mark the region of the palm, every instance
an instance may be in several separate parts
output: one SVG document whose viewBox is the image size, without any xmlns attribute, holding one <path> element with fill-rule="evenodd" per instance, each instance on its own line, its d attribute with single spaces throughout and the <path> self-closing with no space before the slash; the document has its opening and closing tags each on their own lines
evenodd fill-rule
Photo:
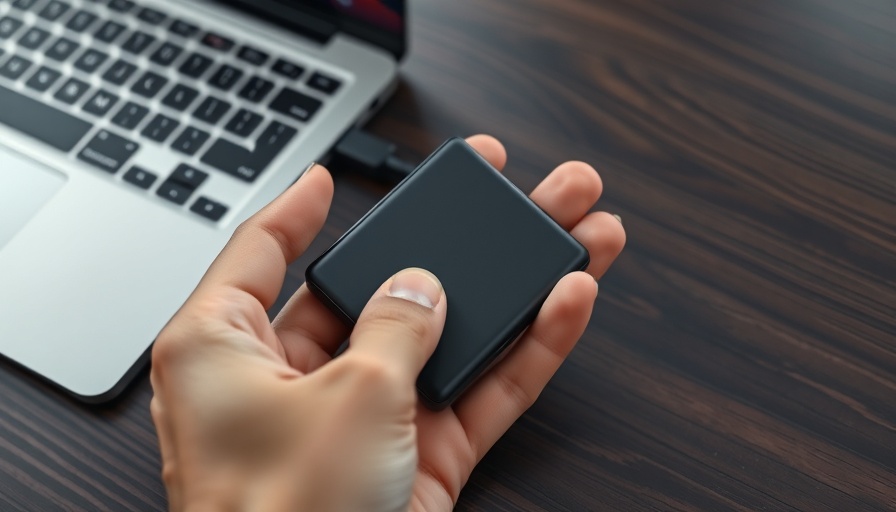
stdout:
<svg viewBox="0 0 896 512">
<path fill-rule="evenodd" d="M 479 458 L 469 441 L 471 434 L 466 431 L 462 423 L 452 408 L 436 412 L 419 405 L 416 416 L 419 460 L 418 473 L 413 492 L 412 502 L 417 510 L 451 510 L 463 485 Z M 288 364 L 287 348 L 294 339 L 284 344 L 272 327 L 257 339 L 263 343 L 267 340 L 277 340 L 272 348 L 283 360 L 284 364 Z M 329 355 L 322 353 L 300 355 L 299 360 L 312 360 L 324 363 L 332 359 Z M 304 373 L 312 372 L 314 368 L 293 368 Z M 259 306 L 259 312 L 263 313 Z"/>
<path fill-rule="evenodd" d="M 416 510 L 451 510 L 462 487 L 481 455 L 477 454 L 469 439 L 476 434 L 467 432 L 461 420 L 450 407 L 441 411 L 432 411 L 419 405 L 416 416 L 419 461 L 418 473 L 413 492 L 412 502 Z M 315 367 L 296 367 L 291 365 L 289 355 L 297 340 L 288 336 L 286 344 L 271 325 L 255 334 L 259 342 L 272 348 L 284 363 L 303 373 L 310 373 Z M 298 355 L 297 359 L 301 361 L 315 361 L 324 364 L 332 359 L 328 354 L 314 350 L 310 353 Z M 252 318 L 265 314 L 261 304 L 256 303 L 247 317 Z M 300 345 L 311 348 L 317 345 L 306 339 Z"/>
<path fill-rule="evenodd" d="M 452 407 L 436 413 L 420 406 L 416 416 L 419 457 L 418 473 L 414 488 L 413 502 L 418 510 L 450 510 L 463 482 L 478 460 L 469 442 L 469 435 Z M 259 347 L 262 358 L 275 357 L 285 366 L 304 374 L 309 373 L 331 361 L 332 357 L 324 350 L 320 350 L 319 340 L 313 340 L 304 334 L 298 335 L 293 331 L 282 328 L 282 320 L 271 324 L 266 321 L 266 314 L 263 304 L 253 297 L 233 289 L 230 304 L 239 304 L 236 311 L 230 311 L 233 328 L 232 336 L 244 340 L 238 345 Z M 332 319 L 324 316 L 314 330 L 319 333 L 333 328 Z M 330 340 L 338 339 L 346 334 L 345 329 L 330 330 Z M 303 288 L 297 296 L 305 296 L 307 289 Z M 444 448 L 449 448 L 450 456 L 445 456 Z"/>
</svg>

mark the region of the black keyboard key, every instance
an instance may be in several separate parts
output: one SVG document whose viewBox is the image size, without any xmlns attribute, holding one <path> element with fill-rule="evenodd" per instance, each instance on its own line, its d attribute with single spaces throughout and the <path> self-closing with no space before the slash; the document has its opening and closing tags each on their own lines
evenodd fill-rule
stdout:
<svg viewBox="0 0 896 512">
<path fill-rule="evenodd" d="M 155 41 L 155 37 L 142 31 L 135 31 L 125 42 L 122 47 L 126 51 L 133 54 L 138 55 L 140 54 Z"/>
<path fill-rule="evenodd" d="M 174 44 L 165 42 L 154 52 L 150 58 L 151 61 L 161 66 L 166 67 L 171 65 L 183 51 L 183 48 Z"/>
<path fill-rule="evenodd" d="M 112 119 L 112 123 L 128 130 L 134 130 L 150 111 L 145 107 L 132 102 L 127 102 Z"/>
<path fill-rule="evenodd" d="M 137 69 L 138 67 L 124 60 L 119 59 L 109 67 L 109 68 L 103 75 L 103 79 L 115 85 L 121 86 L 130 78 Z"/>
<path fill-rule="evenodd" d="M 265 64 L 269 58 L 268 54 L 260 50 L 247 46 L 242 46 L 237 55 L 241 59 L 252 64 L 260 66 Z"/>
<path fill-rule="evenodd" d="M 28 10 L 32 8 L 37 2 L 37 0 L 15 0 L 13 3 L 13 7 L 23 10 Z"/>
<path fill-rule="evenodd" d="M 218 34 L 208 32 L 203 37 L 201 41 L 202 44 L 210 48 L 224 52 L 229 51 L 234 46 L 234 42 L 231 40 Z"/>
<path fill-rule="evenodd" d="M 178 205 L 184 205 L 192 193 L 192 190 L 176 182 L 167 180 L 161 184 L 157 191 L 157 195 Z"/>
<path fill-rule="evenodd" d="M 196 118 L 209 124 L 214 125 L 219 122 L 224 115 L 230 110 L 231 106 L 229 103 L 214 97 L 207 97 L 200 105 L 193 114 Z"/>
<path fill-rule="evenodd" d="M 87 49 L 74 63 L 75 67 L 87 73 L 94 73 L 107 59 L 109 55 L 94 49 Z"/>
<path fill-rule="evenodd" d="M 7 39 L 11 37 L 23 26 L 23 22 L 16 18 L 10 16 L 6 16 L 0 19 L 0 39 Z"/>
<path fill-rule="evenodd" d="M 309 122 L 322 105 L 321 101 L 311 97 L 292 89 L 284 88 L 271 104 L 269 108 L 300 121 Z"/>
<path fill-rule="evenodd" d="M 167 17 L 163 12 L 150 8 L 144 8 L 138 13 L 137 17 L 141 20 L 152 25 L 159 25 L 165 21 Z"/>
<path fill-rule="evenodd" d="M 246 84 L 240 92 L 239 96 L 252 102 L 257 103 L 261 101 L 273 90 L 274 84 L 269 81 L 256 76 L 253 76 Z"/>
<path fill-rule="evenodd" d="M 84 148 L 78 155 L 79 159 L 110 173 L 116 173 L 139 148 L 139 144 L 104 130 L 100 130 L 97 134 Z"/>
<path fill-rule="evenodd" d="M 26 83 L 27 86 L 37 91 L 42 92 L 46 91 L 61 77 L 61 73 L 53 69 L 43 66 L 37 70 Z"/>
<path fill-rule="evenodd" d="M 56 0 L 54 0 L 49 3 L 40 11 L 39 16 L 50 21 L 54 21 L 58 19 L 70 9 L 70 5 L 66 3 Z"/>
<path fill-rule="evenodd" d="M 66 25 L 67 28 L 75 32 L 80 33 L 85 31 L 97 20 L 97 16 L 90 12 L 81 10 L 75 13 Z"/>
<path fill-rule="evenodd" d="M 328 94 L 332 94 L 338 90 L 341 85 L 341 81 L 320 73 L 316 71 L 308 80 L 307 85 L 311 88 Z"/>
<path fill-rule="evenodd" d="M 198 91 L 182 84 L 177 84 L 165 97 L 162 101 L 162 104 L 179 111 L 185 111 L 195 100 L 199 95 Z"/>
<path fill-rule="evenodd" d="M 244 73 L 236 68 L 229 65 L 224 64 L 215 72 L 209 80 L 210 85 L 219 89 L 226 91 L 230 90 L 241 77 Z"/>
<path fill-rule="evenodd" d="M 295 129 L 275 121 L 270 123 L 257 140 L 253 151 L 223 139 L 217 139 L 201 159 L 203 163 L 221 171 L 248 182 L 254 181 L 276 157 L 297 133 Z"/>
<path fill-rule="evenodd" d="M 62 62 L 66 60 L 79 48 L 79 44 L 69 39 L 63 37 L 54 42 L 45 53 L 46 57 L 58 61 Z"/>
<path fill-rule="evenodd" d="M 47 105 L 41 102 L 0 86 L 0 105 L 16 105 L 18 108 L 0 108 L 0 123 L 7 125 L 64 152 L 72 150 L 75 146 L 88 132 L 92 128 L 91 124 Z"/>
<path fill-rule="evenodd" d="M 244 109 L 240 109 L 234 117 L 227 124 L 225 129 L 233 133 L 242 137 L 247 137 L 251 135 L 254 130 L 259 126 L 263 118 L 259 115 Z"/>
<path fill-rule="evenodd" d="M 228 208 L 222 204 L 204 197 L 200 197 L 190 208 L 190 211 L 213 221 L 219 221 L 228 210 Z"/>
<path fill-rule="evenodd" d="M 158 177 L 154 174 L 144 169 L 137 166 L 132 166 L 123 176 L 124 181 L 136 186 L 141 189 L 149 189 Z"/>
<path fill-rule="evenodd" d="M 57 100 L 70 105 L 76 103 L 85 93 L 91 86 L 87 83 L 75 78 L 70 78 L 56 93 L 54 96 Z"/>
<path fill-rule="evenodd" d="M 180 67 L 179 71 L 189 77 L 197 79 L 212 65 L 213 60 L 201 54 L 193 53 L 188 57 Z"/>
<path fill-rule="evenodd" d="M 201 147 L 205 144 L 210 137 L 209 133 L 193 127 L 188 127 L 177 137 L 172 145 L 173 149 L 180 152 L 191 156 L 197 153 Z"/>
<path fill-rule="evenodd" d="M 94 35 L 97 40 L 110 44 L 120 36 L 126 28 L 125 25 L 112 21 L 106 21 Z"/>
<path fill-rule="evenodd" d="M 200 186 L 207 178 L 208 174 L 185 164 L 180 164 L 168 178 L 168 181 L 176 182 L 191 190 L 194 190 Z"/>
<path fill-rule="evenodd" d="M 164 142 L 179 125 L 178 121 L 158 113 L 149 124 L 144 129 L 141 134 L 151 140 L 161 143 Z"/>
<path fill-rule="evenodd" d="M 296 64 L 279 58 L 274 64 L 272 70 L 276 73 L 291 79 L 296 79 L 301 76 L 304 71 L 304 68 Z"/>
<path fill-rule="evenodd" d="M 134 2 L 127 0 L 111 0 L 107 6 L 112 10 L 124 13 L 130 11 L 134 6 Z"/>
<path fill-rule="evenodd" d="M 23 47 L 32 50 L 36 50 L 48 40 L 51 34 L 47 31 L 36 27 L 31 27 L 20 39 L 18 44 Z"/>
<path fill-rule="evenodd" d="M 20 56 L 12 55 L 0 69 L 0 75 L 1 75 L 11 80 L 16 80 L 22 76 L 31 66 L 33 62 Z"/>
<path fill-rule="evenodd" d="M 181 20 L 174 20 L 169 27 L 170 32 L 185 38 L 190 38 L 194 36 L 198 33 L 199 29 L 197 26 Z"/>
<path fill-rule="evenodd" d="M 135 82 L 131 89 L 136 94 L 148 98 L 152 98 L 159 93 L 163 87 L 167 84 L 168 80 L 164 77 L 148 70 Z"/>
<path fill-rule="evenodd" d="M 96 92 L 92 98 L 82 107 L 84 111 L 95 115 L 99 117 L 102 117 L 106 115 L 118 101 L 119 98 L 115 95 L 105 90 L 101 90 Z"/>
</svg>

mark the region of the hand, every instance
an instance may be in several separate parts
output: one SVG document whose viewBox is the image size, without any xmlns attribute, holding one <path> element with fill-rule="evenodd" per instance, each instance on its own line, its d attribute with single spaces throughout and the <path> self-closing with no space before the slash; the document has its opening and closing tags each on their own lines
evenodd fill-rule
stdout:
<svg viewBox="0 0 896 512">
<path fill-rule="evenodd" d="M 278 295 L 287 266 L 305 250 L 325 221 L 332 194 L 332 180 L 322 166 L 313 168 L 284 194 L 242 225 L 192 295 L 156 340 L 151 378 L 155 394 L 150 407 L 160 440 L 164 478 L 172 510 L 402 510 L 450 510 L 476 463 L 536 398 L 580 337 L 590 317 L 599 279 L 621 250 L 626 236 L 620 223 L 607 213 L 588 213 L 602 193 L 598 173 L 583 163 L 567 163 L 557 168 L 531 195 L 535 201 L 588 248 L 593 260 L 588 271 L 567 275 L 554 289 L 532 326 L 509 354 L 448 410 L 433 412 L 417 406 L 414 380 L 439 339 L 448 300 L 435 277 L 419 269 L 401 272 L 385 283 L 374 295 L 351 334 L 349 351 L 333 361 L 332 354 L 349 334 L 348 329 L 302 285 L 272 324 L 265 314 Z M 492 138 L 477 135 L 468 141 L 499 170 L 507 160 L 502 146 Z"/>
</svg>

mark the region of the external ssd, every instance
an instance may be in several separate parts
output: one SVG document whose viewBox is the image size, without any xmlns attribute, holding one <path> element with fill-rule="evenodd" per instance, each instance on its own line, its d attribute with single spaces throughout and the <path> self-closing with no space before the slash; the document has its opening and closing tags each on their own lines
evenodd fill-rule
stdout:
<svg viewBox="0 0 896 512">
<path fill-rule="evenodd" d="M 435 274 L 442 283 L 448 300 L 446 324 L 440 342 L 416 381 L 420 397 L 430 408 L 439 409 L 449 405 L 526 329 L 557 282 L 568 273 L 586 268 L 589 262 L 588 251 L 459 137 L 447 141 L 349 230 L 307 269 L 306 279 L 310 289 L 337 314 L 353 324 L 376 289 L 393 274 L 408 267 L 421 267 Z"/>
</svg>

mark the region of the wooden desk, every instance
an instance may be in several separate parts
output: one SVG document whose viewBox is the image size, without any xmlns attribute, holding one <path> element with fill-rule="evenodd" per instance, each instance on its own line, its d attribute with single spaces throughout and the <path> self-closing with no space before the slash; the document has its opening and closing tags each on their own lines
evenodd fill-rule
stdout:
<svg viewBox="0 0 896 512">
<path fill-rule="evenodd" d="M 580 344 L 539 401 L 482 462 L 460 499 L 460 510 L 769 510 L 848 511 L 896 509 L 896 74 L 896 6 L 889 0 L 423 0 L 413 2 L 413 51 L 404 68 L 401 89 L 372 125 L 373 131 L 403 142 L 410 156 L 423 156 L 449 135 L 488 131 L 504 139 L 511 157 L 508 174 L 522 189 L 531 189 L 556 164 L 571 158 L 589 161 L 601 170 L 606 190 L 601 207 L 622 215 L 629 235 L 627 251 L 603 281 L 596 316 Z M 86 408 L 5 364 L 0 369 L 0 510 L 163 510 L 165 505 L 154 432 L 149 415 L 150 388 L 145 373 L 121 401 L 107 408 Z M 351 175 L 339 177 L 334 212 L 312 254 L 322 251 L 386 191 Z M 293 265 L 287 289 L 295 289 L 310 255 Z"/>
</svg>

